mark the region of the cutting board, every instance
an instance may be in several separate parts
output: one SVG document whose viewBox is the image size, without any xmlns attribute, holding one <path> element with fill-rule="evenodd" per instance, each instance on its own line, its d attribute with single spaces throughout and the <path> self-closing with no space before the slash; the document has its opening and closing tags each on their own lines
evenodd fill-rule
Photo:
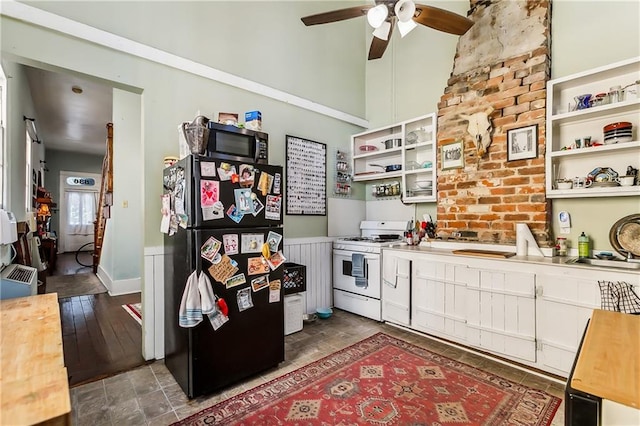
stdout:
<svg viewBox="0 0 640 426">
<path fill-rule="evenodd" d="M 462 249 L 458 250 L 452 250 L 453 254 L 483 257 L 498 258 L 508 258 L 516 255 L 512 252 L 504 252 L 487 250 L 471 249 Z"/>
</svg>

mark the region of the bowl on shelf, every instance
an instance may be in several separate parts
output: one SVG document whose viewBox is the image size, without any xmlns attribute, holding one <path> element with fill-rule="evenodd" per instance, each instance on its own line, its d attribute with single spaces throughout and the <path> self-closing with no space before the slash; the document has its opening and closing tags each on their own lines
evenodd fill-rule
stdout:
<svg viewBox="0 0 640 426">
<path fill-rule="evenodd" d="M 629 129 L 633 128 L 632 127 L 632 123 L 630 122 L 616 122 L 605 125 L 603 128 L 603 132 L 608 132 L 616 130 Z"/>
<path fill-rule="evenodd" d="M 317 308 L 316 311 L 317 316 L 322 319 L 326 319 L 330 317 L 331 317 L 332 313 L 333 312 L 331 308 Z"/>
<path fill-rule="evenodd" d="M 431 180 L 424 180 L 422 181 L 415 181 L 415 183 L 414 184 L 416 189 L 429 189 L 432 187 L 433 183 Z"/>
<path fill-rule="evenodd" d="M 617 136 L 605 137 L 604 140 L 604 144 L 607 145 L 611 144 L 629 142 L 633 140 L 633 137 L 630 135 L 626 135 L 624 136 Z"/>
<path fill-rule="evenodd" d="M 378 149 L 378 147 L 371 145 L 363 145 L 359 147 L 359 150 L 362 152 L 370 152 L 377 151 Z"/>
</svg>

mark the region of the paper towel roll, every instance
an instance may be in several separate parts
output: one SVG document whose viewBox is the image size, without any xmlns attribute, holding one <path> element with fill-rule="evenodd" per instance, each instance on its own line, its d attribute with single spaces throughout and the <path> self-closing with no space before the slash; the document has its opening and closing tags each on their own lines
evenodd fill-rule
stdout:
<svg viewBox="0 0 640 426">
<path fill-rule="evenodd" d="M 516 226 L 516 252 L 517 256 L 525 256 L 529 255 L 529 247 L 534 248 L 534 255 L 544 256 L 543 252 L 542 252 L 537 244 L 533 235 L 528 227 L 526 223 L 517 223 Z"/>
<path fill-rule="evenodd" d="M 527 256 L 528 252 L 528 245 L 527 241 L 526 236 L 522 235 L 523 234 L 519 232 L 517 233 L 516 246 L 516 255 L 519 256 Z"/>
</svg>

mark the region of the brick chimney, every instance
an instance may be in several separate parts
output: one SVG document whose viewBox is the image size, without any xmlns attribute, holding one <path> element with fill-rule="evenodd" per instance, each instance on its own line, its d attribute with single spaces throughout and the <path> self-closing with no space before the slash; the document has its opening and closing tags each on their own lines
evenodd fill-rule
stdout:
<svg viewBox="0 0 640 426">
<path fill-rule="evenodd" d="M 437 212 L 438 232 L 447 235 L 455 231 L 475 231 L 482 242 L 514 244 L 516 235 L 516 224 L 522 222 L 527 224 L 541 246 L 551 246 L 551 205 L 545 197 L 545 141 L 546 83 L 550 75 L 550 1 L 530 1 L 470 0 L 471 8 L 468 15 L 476 24 L 459 40 L 452 73 L 438 107 L 438 147 L 457 141 L 463 142 L 463 167 L 443 170 L 440 147 L 438 155 L 438 201 Z M 537 153 L 531 158 L 508 161 L 508 131 L 537 125 Z M 487 129 L 477 129 L 483 114 L 489 118 L 489 130 L 483 137 L 475 135 Z M 485 153 L 482 146 L 490 142 Z"/>
</svg>

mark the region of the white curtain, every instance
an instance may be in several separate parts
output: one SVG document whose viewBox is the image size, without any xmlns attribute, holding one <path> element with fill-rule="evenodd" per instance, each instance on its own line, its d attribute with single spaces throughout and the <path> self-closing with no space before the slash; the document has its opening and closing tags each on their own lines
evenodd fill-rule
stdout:
<svg viewBox="0 0 640 426">
<path fill-rule="evenodd" d="M 67 234 L 74 235 L 89 235 L 94 233 L 94 222 L 96 218 L 96 208 L 97 202 L 96 198 L 97 194 L 94 192 L 66 191 L 67 215 Z"/>
</svg>

